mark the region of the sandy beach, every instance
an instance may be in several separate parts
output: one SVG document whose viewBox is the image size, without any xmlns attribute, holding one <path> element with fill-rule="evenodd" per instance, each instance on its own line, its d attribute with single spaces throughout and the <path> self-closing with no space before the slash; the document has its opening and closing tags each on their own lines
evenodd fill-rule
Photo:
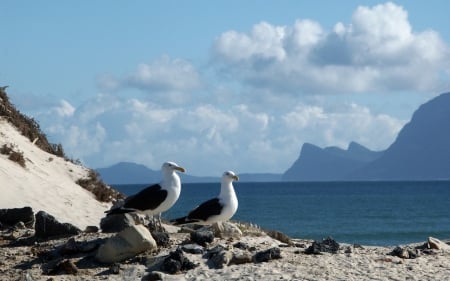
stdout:
<svg viewBox="0 0 450 281">
<path fill-rule="evenodd" d="M 225 265 L 221 268 L 213 268 L 203 254 L 184 253 L 185 257 L 197 266 L 193 269 L 171 274 L 160 271 L 152 271 L 152 264 L 160 260 L 189 240 L 188 233 L 170 233 L 170 247 L 160 247 L 156 252 L 146 252 L 117 264 L 99 264 L 92 259 L 93 253 L 69 255 L 65 255 L 63 259 L 75 265 L 76 272 L 67 273 L 63 271 L 50 276 L 43 273 L 51 258 L 43 258 L 43 253 L 50 253 L 67 242 L 68 238 L 40 242 L 25 246 L 11 246 L 10 236 L 3 232 L 0 241 L 0 280 L 105 280 L 294 280 L 450 280 L 450 250 L 446 249 L 422 251 L 414 260 L 390 255 L 395 247 L 381 247 L 341 244 L 337 253 L 306 254 L 305 251 L 313 241 L 297 239 L 292 239 L 293 245 L 289 246 L 259 231 L 253 231 L 238 238 L 217 238 L 203 249 L 208 250 L 220 245 L 228 251 L 235 254 L 243 251 L 236 244 L 248 246 L 251 253 L 272 248 L 280 249 L 281 258 L 263 262 L 250 262 L 242 264 Z M 85 233 L 75 237 L 75 241 L 90 241 L 111 236 L 111 234 L 98 233 L 90 234 Z M 419 243 L 405 246 L 413 249 L 424 244 Z M 159 279 L 154 279 L 156 275 Z"/>
</svg>

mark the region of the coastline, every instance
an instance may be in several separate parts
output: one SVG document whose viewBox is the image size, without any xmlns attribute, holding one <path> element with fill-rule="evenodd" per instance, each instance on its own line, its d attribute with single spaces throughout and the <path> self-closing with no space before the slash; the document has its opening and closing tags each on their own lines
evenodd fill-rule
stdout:
<svg viewBox="0 0 450 281">
<path fill-rule="evenodd" d="M 404 245 L 400 247 L 419 253 L 415 258 L 407 258 L 392 254 L 396 247 L 392 246 L 369 246 L 339 243 L 339 248 L 335 253 L 323 252 L 315 254 L 306 254 L 307 250 L 315 241 L 289 238 L 278 233 L 279 237 L 271 235 L 256 228 L 248 227 L 240 237 L 215 237 L 213 242 L 209 243 L 203 248 L 205 252 L 219 246 L 234 256 L 246 252 L 251 254 L 269 249 L 279 249 L 280 257 L 261 262 L 252 261 L 239 264 L 224 264 L 222 268 L 213 267 L 204 254 L 183 252 L 184 256 L 196 266 L 192 269 L 171 274 L 158 270 L 153 271 L 152 264 L 164 258 L 181 246 L 189 243 L 189 233 L 181 232 L 178 227 L 166 226 L 169 231 L 170 244 L 166 247 L 160 247 L 155 251 L 141 253 L 132 258 L 113 264 L 99 264 L 94 261 L 92 252 L 85 254 L 67 254 L 57 259 L 71 262 L 77 270 L 68 273 L 68 269 L 57 270 L 51 274 L 43 274 L 43 270 L 51 264 L 54 253 L 57 249 L 66 248 L 70 238 L 61 238 L 53 240 L 38 241 L 29 245 L 22 245 L 12 242 L 11 237 L 15 235 L 15 241 L 22 238 L 18 232 L 25 237 L 33 232 L 29 229 L 15 230 L 16 234 L 3 231 L 0 237 L 0 247 L 2 254 L 0 258 L 0 281 L 13 280 L 37 281 L 44 280 L 222 280 L 392 280 L 448 280 L 450 273 L 450 246 L 446 243 L 442 244 L 443 249 L 423 249 L 425 242 Z M 72 238 L 81 243 L 106 239 L 115 234 L 98 233 L 82 233 Z M 240 245 L 246 245 L 246 251 Z"/>
</svg>

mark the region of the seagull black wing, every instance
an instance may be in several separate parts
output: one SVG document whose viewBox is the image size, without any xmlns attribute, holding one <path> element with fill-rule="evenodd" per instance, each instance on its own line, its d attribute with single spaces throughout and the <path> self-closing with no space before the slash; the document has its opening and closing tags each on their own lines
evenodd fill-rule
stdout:
<svg viewBox="0 0 450 281">
<path fill-rule="evenodd" d="M 206 221 L 209 217 L 220 214 L 223 207 L 218 198 L 214 198 L 204 202 L 190 212 L 189 213 L 187 217 L 192 220 L 201 220 Z"/>
<path fill-rule="evenodd" d="M 154 184 L 142 190 L 136 194 L 131 196 L 126 199 L 124 205 L 118 208 L 107 211 L 108 215 L 111 214 L 117 214 L 138 211 L 153 210 L 157 208 L 166 198 L 168 194 L 167 190 L 162 189 L 159 184 Z"/>
<path fill-rule="evenodd" d="M 166 199 L 168 192 L 161 188 L 160 184 L 154 184 L 142 190 L 136 194 L 126 199 L 123 207 L 127 209 L 146 210 L 151 210 L 155 209 Z"/>
<path fill-rule="evenodd" d="M 179 225 L 193 223 L 201 221 L 206 221 L 209 217 L 220 214 L 223 206 L 220 202 L 219 198 L 215 198 L 204 202 L 191 211 L 189 213 L 187 216 L 172 220 L 170 221 L 176 225 Z"/>
</svg>

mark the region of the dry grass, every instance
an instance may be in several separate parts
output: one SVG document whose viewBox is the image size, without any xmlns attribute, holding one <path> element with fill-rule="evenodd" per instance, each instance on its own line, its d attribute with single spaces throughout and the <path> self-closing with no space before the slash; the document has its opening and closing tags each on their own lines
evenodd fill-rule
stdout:
<svg viewBox="0 0 450 281">
<path fill-rule="evenodd" d="M 105 184 L 99 179 L 98 174 L 94 170 L 90 170 L 87 178 L 79 179 L 76 183 L 93 193 L 98 201 L 105 202 L 111 202 L 111 201 L 124 198 L 124 195 L 112 188 L 111 188 Z"/>
<path fill-rule="evenodd" d="M 0 154 L 8 155 L 8 159 L 19 164 L 21 166 L 25 168 L 26 166 L 25 159 L 23 153 L 24 152 L 16 151 L 12 145 L 4 144 L 0 149 Z"/>
</svg>

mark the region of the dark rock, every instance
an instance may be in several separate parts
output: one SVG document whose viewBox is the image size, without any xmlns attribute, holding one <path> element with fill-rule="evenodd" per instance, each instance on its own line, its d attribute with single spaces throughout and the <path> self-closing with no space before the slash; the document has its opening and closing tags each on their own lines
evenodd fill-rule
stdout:
<svg viewBox="0 0 450 281">
<path fill-rule="evenodd" d="M 83 231 L 86 233 L 97 233 L 99 230 L 100 229 L 96 226 L 87 226 L 85 230 Z"/>
<path fill-rule="evenodd" d="M 205 255 L 208 259 L 208 264 L 210 268 L 216 268 L 214 269 L 222 268 L 226 265 L 228 265 L 232 258 L 232 254 L 228 251 L 222 246 L 221 245 L 217 245 L 212 249 L 208 251 Z"/>
<path fill-rule="evenodd" d="M 323 252 L 333 253 L 334 255 L 338 251 L 340 246 L 339 245 L 334 239 L 330 238 L 327 238 L 322 240 L 322 242 L 314 241 L 310 247 L 309 247 L 305 250 L 305 254 L 319 254 Z"/>
<path fill-rule="evenodd" d="M 112 215 L 108 215 L 101 219 L 100 223 L 100 227 L 103 233 L 112 233 L 119 232 L 133 225 L 135 225 L 133 217 L 129 214 L 116 214 Z"/>
<path fill-rule="evenodd" d="M 396 256 L 403 259 L 414 259 L 418 257 L 419 255 L 418 251 L 416 250 L 411 249 L 407 248 L 402 248 L 398 246 L 397 245 L 389 254 L 389 255 Z"/>
<path fill-rule="evenodd" d="M 118 263 L 114 263 L 109 267 L 109 271 L 113 274 L 119 274 L 120 272 L 120 264 Z"/>
<path fill-rule="evenodd" d="M 77 253 L 80 251 L 77 243 L 74 238 L 70 238 L 66 243 L 62 245 L 59 251 L 61 255 L 68 255 Z"/>
<path fill-rule="evenodd" d="M 204 248 L 196 244 L 184 244 L 186 245 L 182 245 L 181 248 L 184 252 L 192 254 L 203 254 L 204 252 Z"/>
<path fill-rule="evenodd" d="M 257 252 L 253 257 L 254 262 L 258 263 L 262 262 L 266 262 L 275 259 L 280 259 L 281 257 L 281 252 L 279 248 L 271 248 L 266 250 Z"/>
<path fill-rule="evenodd" d="M 210 243 L 214 241 L 214 234 L 212 231 L 204 230 L 199 230 L 191 233 L 190 236 L 191 241 L 198 244 L 202 246 L 206 246 L 209 242 Z"/>
<path fill-rule="evenodd" d="M 160 232 L 154 231 L 155 232 L 151 232 L 151 234 L 155 240 L 158 246 L 161 247 L 166 247 L 170 246 L 170 238 L 168 233 L 164 232 Z"/>
<path fill-rule="evenodd" d="M 44 272 L 44 274 L 49 275 L 55 275 L 66 274 L 75 275 L 77 274 L 79 269 L 77 267 L 71 260 L 53 260 L 45 265 Z"/>
<path fill-rule="evenodd" d="M 56 236 L 61 236 L 63 237 L 76 235 L 81 233 L 80 229 L 68 223 L 61 223 L 57 221 L 54 217 L 47 213 L 43 211 L 39 211 L 36 215 L 35 230 L 35 235 L 36 237 L 45 239 Z"/>
<path fill-rule="evenodd" d="M 249 249 L 249 245 L 243 242 L 240 241 L 236 243 L 232 246 L 235 248 L 236 248 L 240 249 L 245 250 Z"/>
<path fill-rule="evenodd" d="M 156 281 L 163 280 L 163 277 L 161 273 L 159 272 L 151 272 L 145 276 L 145 280 L 150 281 Z"/>
<path fill-rule="evenodd" d="M 195 268 L 197 266 L 185 257 L 181 249 L 179 248 L 178 247 L 175 251 L 171 252 L 170 253 L 167 258 L 165 258 L 160 269 L 170 274 L 175 274 L 177 273 Z"/>
<path fill-rule="evenodd" d="M 33 225 L 35 220 L 33 211 L 31 207 L 24 207 L 22 208 L 0 209 L 0 222 L 3 227 L 6 225 L 12 226 L 17 224 L 19 222 L 23 222 L 27 227 L 31 228 Z"/>
</svg>

